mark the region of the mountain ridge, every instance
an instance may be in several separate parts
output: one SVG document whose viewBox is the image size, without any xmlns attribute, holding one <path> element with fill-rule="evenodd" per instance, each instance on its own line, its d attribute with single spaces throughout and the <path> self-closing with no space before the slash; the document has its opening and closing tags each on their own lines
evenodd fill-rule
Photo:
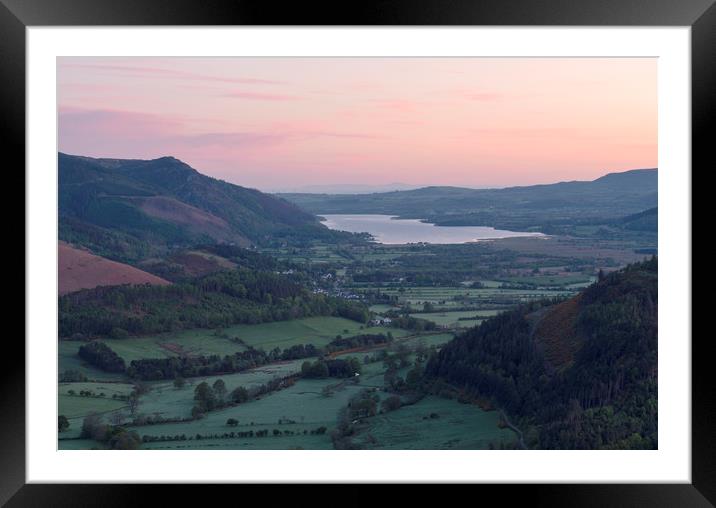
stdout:
<svg viewBox="0 0 716 508">
<path fill-rule="evenodd" d="M 590 181 L 576 181 L 494 189 L 476 189 L 432 186 L 414 190 L 358 195 L 280 194 L 278 195 L 317 215 L 328 214 L 360 214 L 367 213 L 391 215 L 406 219 L 419 219 L 441 226 L 488 226 L 500 229 L 524 231 L 540 231 L 547 234 L 574 234 L 574 227 L 565 232 L 564 226 L 615 219 L 656 207 L 658 203 L 658 169 L 637 169 L 618 173 L 610 173 Z"/>
<path fill-rule="evenodd" d="M 602 182 L 606 182 L 616 178 L 643 174 L 647 172 L 654 172 L 658 173 L 658 168 L 638 168 L 627 170 L 607 173 L 592 180 L 561 180 L 556 182 L 525 185 L 516 185 L 501 187 L 475 187 L 456 185 L 417 185 L 410 189 L 400 189 L 370 193 L 366 192 L 362 192 L 359 194 L 399 194 L 418 191 L 437 190 L 474 191 L 480 192 L 485 191 L 506 191 L 518 189 L 535 188 L 567 184 L 578 184 Z M 272 192 L 276 195 L 315 194 L 331 196 L 350 196 L 355 193 L 304 192 Z"/>
<path fill-rule="evenodd" d="M 99 255 L 122 261 L 135 261 L 173 247 L 209 241 L 234 244 L 244 247 L 330 236 L 337 234 L 324 227 L 314 215 L 281 198 L 204 175 L 180 160 L 170 156 L 150 160 L 130 159 L 97 159 L 58 152 L 60 239 L 86 247 Z"/>
</svg>

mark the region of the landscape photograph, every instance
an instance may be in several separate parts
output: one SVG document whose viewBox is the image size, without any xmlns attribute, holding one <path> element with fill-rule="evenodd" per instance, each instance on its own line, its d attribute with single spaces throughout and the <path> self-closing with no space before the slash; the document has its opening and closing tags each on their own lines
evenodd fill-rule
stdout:
<svg viewBox="0 0 716 508">
<path fill-rule="evenodd" d="M 65 450 L 658 450 L 658 131 L 656 58 L 148 57 L 58 57 L 57 61 L 58 197 L 57 252 L 57 449 Z"/>
</svg>

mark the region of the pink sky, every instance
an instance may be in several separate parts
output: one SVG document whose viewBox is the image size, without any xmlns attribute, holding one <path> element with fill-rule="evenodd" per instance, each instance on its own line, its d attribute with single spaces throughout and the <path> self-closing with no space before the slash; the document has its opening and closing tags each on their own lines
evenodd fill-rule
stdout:
<svg viewBox="0 0 716 508">
<path fill-rule="evenodd" d="M 657 166 L 657 59 L 648 58 L 116 58 L 58 57 L 59 150 L 70 154 L 116 158 L 154 158 L 172 154 L 203 173 L 245 186 L 268 190 L 289 190 L 315 184 L 388 184 L 398 182 L 415 185 L 507 186 L 570 180 L 589 180 L 610 172 Z"/>
</svg>

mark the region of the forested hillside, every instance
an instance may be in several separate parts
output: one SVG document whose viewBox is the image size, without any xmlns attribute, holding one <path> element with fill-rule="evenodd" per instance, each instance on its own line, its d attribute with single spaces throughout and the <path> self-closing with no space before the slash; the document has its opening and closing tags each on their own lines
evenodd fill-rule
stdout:
<svg viewBox="0 0 716 508">
<path fill-rule="evenodd" d="M 361 304 L 327 296 L 314 294 L 286 277 L 266 271 L 239 268 L 232 271 L 219 272 L 190 281 L 169 286 L 127 285 L 96 288 L 75 292 L 59 298 L 59 337 L 85 340 L 96 337 L 122 337 L 173 331 L 192 328 L 217 328 L 242 323 L 251 324 L 320 315 L 336 315 L 364 322 L 368 319 L 367 308 Z"/>
<path fill-rule="evenodd" d="M 299 243 L 309 239 L 332 238 L 339 234 L 326 228 L 311 214 L 280 198 L 203 175 L 184 163 L 172 157 L 149 160 L 94 159 L 60 153 L 58 157 L 59 191 L 60 239 L 90 249 L 93 253 L 119 261 L 132 262 L 165 252 L 177 246 L 189 246 L 196 243 L 225 243 L 243 246 L 280 244 L 286 242 Z"/>
<path fill-rule="evenodd" d="M 425 374 L 431 379 L 442 379 L 476 397 L 489 398 L 523 430 L 528 446 L 548 449 L 657 448 L 657 259 L 653 258 L 607 275 L 571 300 L 570 306 L 546 302 L 529 304 L 497 316 L 457 337 L 428 362 Z"/>
</svg>

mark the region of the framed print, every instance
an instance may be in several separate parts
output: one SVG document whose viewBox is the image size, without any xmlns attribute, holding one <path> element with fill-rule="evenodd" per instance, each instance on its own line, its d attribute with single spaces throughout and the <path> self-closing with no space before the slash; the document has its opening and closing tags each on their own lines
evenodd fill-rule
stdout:
<svg viewBox="0 0 716 508">
<path fill-rule="evenodd" d="M 331 8 L 279 9 L 242 2 L 219 3 L 210 10 L 188 2 L 136 4 L 4 1 L 2 65 L 8 151 L 25 170 L 26 208 L 26 348 L 9 351 L 3 423 L 3 500 L 14 506 L 110 494 L 118 504 L 133 493 L 127 486 L 70 487 L 76 483 L 526 483 L 542 504 L 679 505 L 707 506 L 714 501 L 711 398 L 704 339 L 692 334 L 692 167 L 710 155 L 705 132 L 713 120 L 713 2 L 696 0 L 683 4 L 655 3 L 646 10 L 633 3 L 484 2 L 360 4 L 349 18 Z"/>
</svg>

